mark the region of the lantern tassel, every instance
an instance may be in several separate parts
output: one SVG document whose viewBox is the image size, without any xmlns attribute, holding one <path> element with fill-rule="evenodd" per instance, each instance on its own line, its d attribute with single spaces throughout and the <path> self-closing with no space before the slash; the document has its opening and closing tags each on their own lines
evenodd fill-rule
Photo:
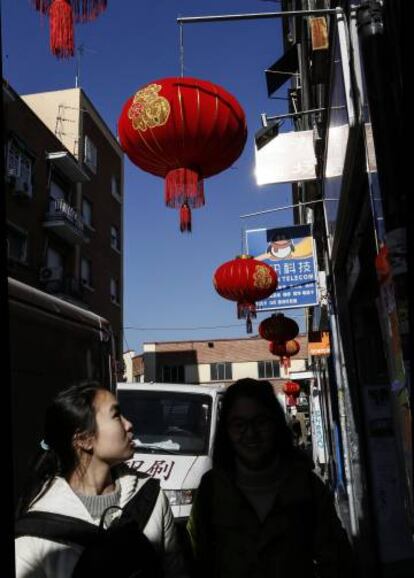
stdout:
<svg viewBox="0 0 414 578">
<path fill-rule="evenodd" d="M 169 171 L 165 178 L 165 204 L 170 207 L 177 208 L 186 202 L 191 208 L 199 208 L 205 204 L 204 193 L 204 188 L 203 181 L 198 173 L 193 170 L 185 168 L 180 168 Z"/>
<path fill-rule="evenodd" d="M 238 302 L 237 305 L 237 311 L 238 319 L 246 318 L 251 317 L 256 318 L 256 306 L 254 302 L 253 303 L 243 302 Z"/>
<path fill-rule="evenodd" d="M 67 0 L 53 0 L 49 10 L 50 42 L 50 48 L 52 53 L 59 58 L 65 58 L 74 56 L 74 31 L 72 7 Z"/>
<path fill-rule="evenodd" d="M 188 204 L 186 202 L 181 206 L 180 213 L 180 228 L 181 232 L 187 232 L 191 233 L 192 229 L 191 210 Z"/>
<path fill-rule="evenodd" d="M 286 374 L 289 375 L 289 370 L 291 365 L 290 362 L 290 357 L 288 356 L 283 356 L 282 355 L 281 360 L 282 363 Z"/>
<path fill-rule="evenodd" d="M 251 322 L 251 317 L 252 316 L 248 315 L 246 321 L 246 332 L 247 334 L 251 334 L 253 330 L 252 321 Z"/>
</svg>

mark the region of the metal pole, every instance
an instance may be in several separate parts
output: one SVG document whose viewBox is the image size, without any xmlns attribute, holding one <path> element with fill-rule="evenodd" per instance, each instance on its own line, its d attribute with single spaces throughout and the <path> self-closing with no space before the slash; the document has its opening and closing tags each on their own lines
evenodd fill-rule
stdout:
<svg viewBox="0 0 414 578">
<path fill-rule="evenodd" d="M 177 23 L 182 24 L 191 24 L 211 22 L 217 22 L 234 21 L 260 19 L 267 19 L 284 17 L 303 16 L 317 16 L 328 15 L 343 14 L 343 8 L 338 7 L 334 9 L 306 10 L 287 11 L 275 12 L 255 13 L 239 14 L 219 15 L 215 15 L 196 17 L 187 17 L 177 18 Z"/>
<path fill-rule="evenodd" d="M 238 218 L 247 218 L 256 216 L 269 213 L 288 209 L 306 205 L 316 203 L 328 201 L 338 201 L 338 199 L 324 198 L 326 199 L 318 199 L 306 202 L 302 202 L 297 204 L 284 206 L 285 207 L 279 207 L 254 213 L 243 215 L 242 215 Z"/>
<path fill-rule="evenodd" d="M 297 117 L 298 116 L 317 113 L 320 112 L 327 110 L 326 108 L 318 108 L 316 109 L 312 109 L 303 111 L 299 111 L 294 113 L 289 113 L 281 115 L 269 116 L 266 115 L 266 120 L 270 121 L 277 120 L 285 118 Z"/>
</svg>

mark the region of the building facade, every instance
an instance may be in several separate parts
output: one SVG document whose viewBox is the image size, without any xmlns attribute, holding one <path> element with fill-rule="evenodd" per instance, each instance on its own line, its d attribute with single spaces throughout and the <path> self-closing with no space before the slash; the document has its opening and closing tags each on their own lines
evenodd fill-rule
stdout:
<svg viewBox="0 0 414 578">
<path fill-rule="evenodd" d="M 295 182 L 292 186 L 296 224 L 311 223 L 317 248 L 319 270 L 325 274 L 326 282 L 320 304 L 311 310 L 310 329 L 330 331 L 331 356 L 314 359 L 331 481 L 340 510 L 354 541 L 363 575 L 411 576 L 414 562 L 412 531 L 414 521 L 413 494 L 412 388 L 409 380 L 413 351 L 409 346 L 409 321 L 412 316 L 412 306 L 407 289 L 407 275 L 413 259 L 407 253 L 407 220 L 406 187 L 401 184 L 402 102 L 402 59 L 401 36 L 402 1 L 306 1 L 284 0 L 281 9 L 303 11 L 296 16 L 283 19 L 285 53 L 270 69 L 280 72 L 275 80 L 268 74 L 269 96 L 277 93 L 288 82 L 287 93 L 295 132 L 312 131 L 316 167 L 314 179 Z"/>
<path fill-rule="evenodd" d="M 4 85 L 6 133 L 6 167 L 5 184 L 7 199 L 8 252 L 9 275 L 28 284 L 72 302 L 106 318 L 114 330 L 118 361 L 122 361 L 123 255 L 123 154 L 114 136 L 81 88 L 20 96 L 16 94 L 10 86 Z"/>
</svg>

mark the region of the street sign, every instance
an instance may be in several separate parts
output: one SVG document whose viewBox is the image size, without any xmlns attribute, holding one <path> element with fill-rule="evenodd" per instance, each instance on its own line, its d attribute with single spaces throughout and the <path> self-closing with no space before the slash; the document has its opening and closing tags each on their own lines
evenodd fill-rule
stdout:
<svg viewBox="0 0 414 578">
<path fill-rule="evenodd" d="M 247 253 L 273 267 L 278 275 L 278 288 L 269 298 L 255 303 L 258 311 L 274 310 L 313 306 L 319 302 L 319 293 L 317 287 L 317 272 L 313 237 L 311 231 L 311 225 L 298 225 L 294 226 L 274 229 L 258 229 L 246 231 L 246 243 Z"/>
</svg>

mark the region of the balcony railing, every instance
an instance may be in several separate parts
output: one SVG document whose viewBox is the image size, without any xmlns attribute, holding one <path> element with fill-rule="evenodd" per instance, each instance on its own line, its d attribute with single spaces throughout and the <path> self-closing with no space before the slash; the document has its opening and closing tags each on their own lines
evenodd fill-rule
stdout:
<svg viewBox="0 0 414 578">
<path fill-rule="evenodd" d="M 44 290 L 49 293 L 65 298 L 66 297 L 82 301 L 85 293 L 84 288 L 79 279 L 76 279 L 74 276 L 61 274 L 61 276 L 55 275 L 53 274 L 49 279 L 41 277 L 41 282 Z"/>
<path fill-rule="evenodd" d="M 51 229 L 57 234 L 62 237 L 67 241 L 76 244 L 84 241 L 84 223 L 76 210 L 72 207 L 63 199 L 59 199 L 57 200 L 51 200 L 48 211 L 45 219 L 44 226 Z"/>
</svg>

